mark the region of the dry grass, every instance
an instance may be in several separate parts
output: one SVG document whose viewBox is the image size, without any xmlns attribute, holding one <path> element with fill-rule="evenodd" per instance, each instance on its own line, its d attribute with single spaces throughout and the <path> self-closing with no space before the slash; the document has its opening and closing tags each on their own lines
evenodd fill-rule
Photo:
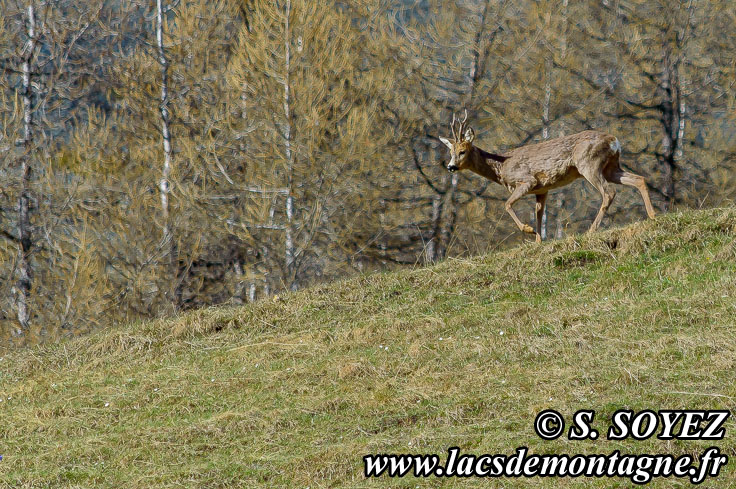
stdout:
<svg viewBox="0 0 736 489">
<path fill-rule="evenodd" d="M 358 277 L 239 308 L 205 309 L 172 319 L 129 325 L 58 345 L 8 353 L 1 360 L 0 480 L 6 487 L 285 487 L 530 487 L 603 488 L 632 486 L 625 480 L 571 480 L 363 479 L 362 456 L 370 452 L 441 453 L 454 444 L 471 453 L 510 453 L 523 444 L 538 452 L 698 452 L 702 443 L 657 441 L 542 442 L 532 431 L 533 418 L 543 408 L 554 408 L 569 416 L 580 408 L 597 410 L 596 428 L 602 431 L 616 408 L 734 408 L 736 359 L 736 209 L 730 208 L 666 215 L 625 228 L 538 245 L 529 244 L 504 252 L 466 260 L 449 260 L 435 267 Z M 730 419 L 720 450 L 736 458 L 735 425 Z M 736 472 L 730 467 L 707 487 L 736 488 Z M 658 480 L 649 487 L 686 487 L 683 480 Z"/>
</svg>

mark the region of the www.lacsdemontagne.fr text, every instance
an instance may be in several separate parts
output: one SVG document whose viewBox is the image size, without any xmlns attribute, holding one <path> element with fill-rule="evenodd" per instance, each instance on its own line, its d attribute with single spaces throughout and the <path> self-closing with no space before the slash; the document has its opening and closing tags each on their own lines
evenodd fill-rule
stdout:
<svg viewBox="0 0 736 489">
<path fill-rule="evenodd" d="M 387 476 L 396 478 L 411 475 L 418 477 L 482 477 L 486 478 L 515 477 L 590 477 L 627 478 L 636 484 L 646 484 L 656 477 L 688 478 L 691 483 L 699 484 L 709 477 L 716 477 L 722 467 L 726 465 L 728 457 L 720 453 L 717 447 L 707 448 L 697 459 L 687 454 L 676 457 L 668 454 L 622 454 L 617 450 L 607 454 L 584 455 L 580 454 L 567 455 L 529 454 L 527 447 L 519 447 L 514 454 L 460 454 L 459 447 L 450 447 L 444 465 L 437 454 L 377 454 L 364 456 L 364 476 L 369 477 Z"/>
</svg>

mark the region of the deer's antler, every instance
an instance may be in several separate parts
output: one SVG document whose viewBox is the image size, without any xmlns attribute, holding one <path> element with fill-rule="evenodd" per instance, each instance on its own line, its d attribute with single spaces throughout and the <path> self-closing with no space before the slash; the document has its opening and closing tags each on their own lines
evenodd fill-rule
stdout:
<svg viewBox="0 0 736 489">
<path fill-rule="evenodd" d="M 464 132 L 466 128 L 466 124 L 468 116 L 468 113 L 466 108 L 464 111 L 464 117 L 462 121 L 459 121 L 458 137 L 456 138 L 459 140 L 464 137 Z"/>
<path fill-rule="evenodd" d="M 468 116 L 467 108 L 464 111 L 464 117 L 462 120 L 458 120 L 454 112 L 451 124 L 451 130 L 453 139 L 458 142 L 464 137 L 464 131 L 466 128 L 466 124 Z"/>
</svg>

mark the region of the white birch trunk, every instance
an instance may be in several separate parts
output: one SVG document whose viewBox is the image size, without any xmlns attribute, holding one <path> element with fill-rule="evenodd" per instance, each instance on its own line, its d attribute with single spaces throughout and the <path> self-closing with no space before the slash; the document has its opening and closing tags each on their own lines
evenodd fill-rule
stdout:
<svg viewBox="0 0 736 489">
<path fill-rule="evenodd" d="M 292 150 L 291 98 L 290 57 L 291 32 L 290 28 L 291 0 L 286 0 L 285 27 L 285 37 L 284 41 L 285 53 L 284 98 L 283 106 L 285 119 L 284 132 L 285 153 L 287 162 L 287 172 L 288 178 L 287 187 L 286 210 L 287 222 L 285 232 L 285 260 L 287 279 L 290 283 L 290 288 L 294 291 L 297 287 L 297 280 L 293 273 L 294 268 L 295 250 L 293 231 L 294 208 L 293 187 L 294 156 Z"/>
<path fill-rule="evenodd" d="M 24 130 L 23 140 L 24 152 L 21 162 L 21 187 L 18 205 L 18 240 L 16 298 L 17 318 L 21 329 L 15 331 L 16 336 L 27 334 L 30 328 L 30 317 L 29 302 L 33 273 L 29 256 L 32 245 L 30 218 L 30 181 L 31 175 L 32 127 L 33 122 L 32 103 L 31 65 L 36 47 L 36 23 L 34 6 L 32 2 L 27 6 L 27 31 L 28 41 L 24 49 L 24 54 L 22 66 L 22 75 L 23 93 L 22 91 Z"/>
<path fill-rule="evenodd" d="M 249 299 L 249 302 L 255 302 L 256 298 L 256 284 L 252 282 L 252 283 L 249 284 L 249 291 L 248 295 Z"/>
<path fill-rule="evenodd" d="M 442 206 L 446 216 L 444 220 L 440 236 L 441 247 L 438 247 L 438 258 L 443 259 L 446 255 L 452 239 L 453 230 L 457 215 L 456 193 L 459 181 L 459 174 L 456 172 L 451 175 L 450 182 L 445 195 L 445 202 Z"/>
<path fill-rule="evenodd" d="M 560 240 L 563 236 L 563 214 L 565 203 L 565 190 L 561 189 L 557 193 L 557 205 L 555 223 L 555 238 Z M 567 48 L 567 16 L 568 0 L 563 0 L 562 19 L 563 26 L 561 30 L 560 53 L 561 59 L 565 59 Z"/>
<path fill-rule="evenodd" d="M 270 297 L 270 287 L 269 282 L 268 271 L 266 270 L 261 276 L 263 283 L 263 297 Z M 264 263 L 268 262 L 269 250 L 269 246 L 263 246 L 261 250 L 262 256 L 262 260 Z"/>
<path fill-rule="evenodd" d="M 236 259 L 233 264 L 233 268 L 236 279 L 236 283 L 234 287 L 232 298 L 233 302 L 240 304 L 244 303 L 243 302 L 244 276 L 244 272 L 240 262 Z"/>
<path fill-rule="evenodd" d="M 161 83 L 160 106 L 162 138 L 163 138 L 164 159 L 161 177 L 159 184 L 160 196 L 162 213 L 164 221 L 163 236 L 163 243 L 168 245 L 170 252 L 173 240 L 171 234 L 169 213 L 170 175 L 172 163 L 172 148 L 169 124 L 169 112 L 168 105 L 169 101 L 168 92 L 168 75 L 169 63 L 165 51 L 163 37 L 163 13 L 162 0 L 157 0 L 156 23 L 156 34 L 159 62 L 161 66 Z"/>
<path fill-rule="evenodd" d="M 683 159 L 684 151 L 684 144 L 685 128 L 686 106 L 685 101 L 681 99 L 679 106 L 679 117 L 678 136 L 678 140 L 676 152 L 676 157 L 677 161 L 681 161 Z"/>
<path fill-rule="evenodd" d="M 427 262 L 434 262 L 438 259 L 437 252 L 439 236 L 438 230 L 440 226 L 441 210 L 441 196 L 437 193 L 432 200 L 432 214 L 431 219 L 433 232 L 427 245 L 426 250 L 426 256 Z"/>
</svg>

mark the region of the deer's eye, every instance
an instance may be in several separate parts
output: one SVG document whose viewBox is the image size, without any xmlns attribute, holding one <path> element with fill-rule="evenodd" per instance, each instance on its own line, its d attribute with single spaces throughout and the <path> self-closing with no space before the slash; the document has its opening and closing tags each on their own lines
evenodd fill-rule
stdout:
<svg viewBox="0 0 736 489">
<path fill-rule="evenodd" d="M 464 150 L 459 152 L 459 156 L 461 156 L 465 155 L 466 151 Z"/>
</svg>

